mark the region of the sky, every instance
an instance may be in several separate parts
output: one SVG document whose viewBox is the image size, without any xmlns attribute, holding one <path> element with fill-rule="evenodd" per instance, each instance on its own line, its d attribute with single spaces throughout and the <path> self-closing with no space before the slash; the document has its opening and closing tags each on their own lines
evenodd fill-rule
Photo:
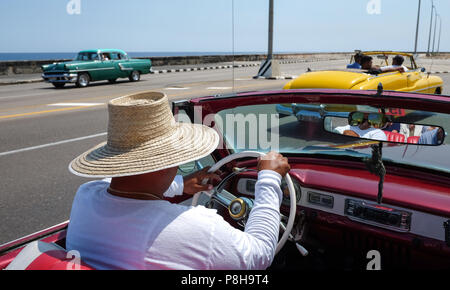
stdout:
<svg viewBox="0 0 450 290">
<path fill-rule="evenodd" d="M 0 52 L 72 52 L 90 48 L 119 48 L 130 52 L 267 52 L 268 42 L 268 22 L 269 0 L 62 0 L 0 0 Z M 274 0 L 274 33 L 273 52 L 346 52 L 356 50 L 398 50 L 413 51 L 417 20 L 418 0 Z M 449 27 L 450 23 L 450 0 L 434 0 L 437 13 L 441 15 L 442 27 L 440 51 L 450 51 Z M 418 51 L 427 51 L 431 16 L 431 0 L 422 0 L 419 30 Z M 436 30 L 435 51 L 438 46 L 439 22 Z"/>
</svg>

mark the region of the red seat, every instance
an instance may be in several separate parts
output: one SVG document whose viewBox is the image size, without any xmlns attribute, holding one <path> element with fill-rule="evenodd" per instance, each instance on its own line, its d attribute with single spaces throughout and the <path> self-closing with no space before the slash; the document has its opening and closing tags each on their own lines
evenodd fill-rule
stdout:
<svg viewBox="0 0 450 290">
<path fill-rule="evenodd" d="M 93 268 L 87 265 L 80 260 L 79 253 L 70 251 L 68 252 L 63 248 L 53 243 L 47 243 L 40 241 L 34 241 L 26 246 L 5 269 L 8 270 L 94 270 Z"/>
<path fill-rule="evenodd" d="M 411 136 L 407 138 L 407 143 L 411 143 L 416 144 L 419 142 L 420 137 L 418 136 Z"/>
<path fill-rule="evenodd" d="M 390 132 L 391 131 L 384 131 L 385 135 L 386 133 L 387 141 L 392 142 L 398 142 L 403 143 L 405 140 L 405 136 L 403 134 Z"/>
</svg>

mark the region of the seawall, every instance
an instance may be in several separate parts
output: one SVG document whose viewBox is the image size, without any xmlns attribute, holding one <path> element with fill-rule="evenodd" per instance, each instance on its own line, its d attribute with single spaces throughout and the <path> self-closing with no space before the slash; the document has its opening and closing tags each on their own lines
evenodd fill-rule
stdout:
<svg viewBox="0 0 450 290">
<path fill-rule="evenodd" d="M 194 56 L 159 57 L 138 57 L 151 59 L 153 66 L 188 65 L 198 64 L 219 63 L 237 61 L 237 62 L 248 61 L 261 61 L 268 57 L 264 54 L 250 54 L 248 55 L 216 55 Z M 58 59 L 56 60 L 40 60 L 18 61 L 0 61 L 0 75 L 5 75 L 12 76 L 18 74 L 25 74 L 38 73 L 42 72 L 41 66 L 45 64 L 50 64 L 56 62 L 70 61 L 70 59 Z M 274 54 L 275 59 L 285 60 L 289 59 L 294 60 L 304 60 L 306 59 L 311 61 L 318 60 L 324 60 L 348 58 L 353 54 L 351 53 L 301 53 L 297 54 Z"/>
</svg>

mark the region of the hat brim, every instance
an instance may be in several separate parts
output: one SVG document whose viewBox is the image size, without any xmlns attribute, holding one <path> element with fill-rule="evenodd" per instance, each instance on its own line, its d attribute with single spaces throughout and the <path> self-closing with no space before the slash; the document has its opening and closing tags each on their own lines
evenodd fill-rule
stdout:
<svg viewBox="0 0 450 290">
<path fill-rule="evenodd" d="M 171 136 L 163 139 L 152 140 L 151 142 L 141 144 L 132 149 L 122 150 L 119 148 L 112 148 L 104 142 L 87 151 L 76 158 L 69 164 L 69 171 L 78 176 L 92 178 L 107 178 L 137 175 L 161 170 L 173 167 L 203 158 L 213 152 L 217 147 L 219 143 L 219 136 L 215 130 L 201 124 L 177 123 L 176 128 Z"/>
</svg>

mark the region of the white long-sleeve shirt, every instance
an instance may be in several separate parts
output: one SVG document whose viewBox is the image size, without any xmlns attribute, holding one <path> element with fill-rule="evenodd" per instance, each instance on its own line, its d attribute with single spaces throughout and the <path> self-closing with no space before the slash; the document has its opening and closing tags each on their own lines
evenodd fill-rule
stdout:
<svg viewBox="0 0 450 290">
<path fill-rule="evenodd" d="M 281 177 L 278 173 L 268 170 L 258 172 L 258 180 L 256 184 L 254 206 L 249 216 L 244 232 L 232 227 L 214 210 L 199 206 L 194 207 L 175 204 L 162 200 L 138 200 L 114 196 L 108 193 L 109 182 L 104 180 L 88 182 L 80 187 L 74 199 L 69 224 L 66 244 L 67 250 L 78 250 L 82 260 L 96 269 L 264 269 L 271 265 L 274 256 L 278 238 L 280 216 L 279 209 L 281 204 L 282 194 L 280 187 Z M 183 193 L 182 176 L 177 176 L 165 196 L 171 197 Z"/>
</svg>

